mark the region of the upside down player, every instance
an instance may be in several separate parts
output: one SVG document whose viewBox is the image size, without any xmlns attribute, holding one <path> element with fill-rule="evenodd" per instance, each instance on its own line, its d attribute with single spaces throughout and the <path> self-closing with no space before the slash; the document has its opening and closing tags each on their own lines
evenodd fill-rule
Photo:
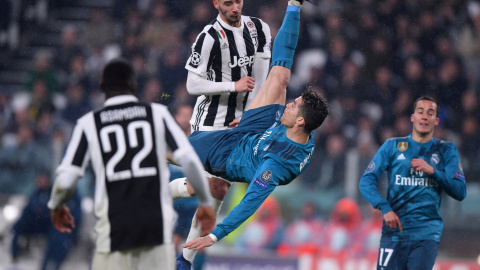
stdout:
<svg viewBox="0 0 480 270">
<path fill-rule="evenodd" d="M 287 85 L 289 81 L 295 48 L 298 40 L 300 20 L 300 9 L 303 1 L 290 0 L 283 24 L 279 31 L 273 47 L 272 67 L 266 81 L 253 101 L 236 128 L 229 130 L 194 132 L 189 139 L 200 158 L 207 172 L 233 182 L 242 182 L 250 184 L 243 199 L 217 227 L 211 234 L 203 237 L 193 225 L 182 254 L 177 258 L 177 269 L 189 269 L 198 249 L 210 246 L 230 233 L 251 216 L 278 185 L 286 185 L 298 176 L 309 163 L 314 146 L 312 131 L 321 125 L 328 114 L 328 106 L 324 98 L 309 89 L 293 102 L 285 106 Z M 214 209 L 217 215 L 230 184 L 226 181 L 209 178 L 210 188 L 214 201 Z M 174 199 L 189 197 L 195 194 L 186 178 L 173 180 L 169 185 Z"/>
<path fill-rule="evenodd" d="M 438 122 L 439 106 L 435 100 L 429 97 L 420 97 L 414 104 L 411 119 L 413 129 L 410 136 L 401 138 L 393 138 L 386 141 L 379 150 L 367 168 L 360 181 L 359 187 L 363 196 L 373 207 L 382 211 L 384 220 L 383 224 L 377 269 L 386 270 L 425 270 L 433 268 L 443 227 L 443 222 L 439 212 L 442 190 L 456 200 L 463 200 L 466 195 L 466 186 L 457 148 L 453 143 L 443 141 L 433 138 L 434 129 Z M 386 201 L 381 195 L 377 188 L 378 180 L 386 169 L 388 173 L 388 193 Z"/>
</svg>

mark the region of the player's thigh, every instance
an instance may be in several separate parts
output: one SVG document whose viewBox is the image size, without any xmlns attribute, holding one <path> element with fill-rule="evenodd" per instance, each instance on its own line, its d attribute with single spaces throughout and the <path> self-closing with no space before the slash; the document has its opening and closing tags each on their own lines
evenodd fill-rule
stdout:
<svg viewBox="0 0 480 270">
<path fill-rule="evenodd" d="M 173 243 L 159 245 L 149 248 L 143 248 L 139 254 L 137 267 L 136 269 L 140 270 L 163 269 L 168 270 L 172 270 L 176 269 L 175 258 L 175 251 Z"/>
<path fill-rule="evenodd" d="M 377 263 L 377 270 L 402 270 L 406 269 L 406 265 L 408 254 L 408 247 L 401 242 L 387 241 L 382 241 L 380 244 Z"/>
<path fill-rule="evenodd" d="M 408 259 L 407 265 L 409 270 L 428 270 L 433 268 L 437 254 L 438 246 L 438 242 L 431 240 L 424 240 L 422 241 L 412 241 L 410 249 L 410 253 Z"/>
<path fill-rule="evenodd" d="M 259 91 L 257 95 L 253 100 L 248 109 L 253 109 L 268 105 L 277 104 L 284 105 L 286 100 L 286 88 L 288 84 L 290 77 L 291 73 L 290 69 L 280 66 L 274 66 L 270 71 L 264 84 Z"/>
</svg>

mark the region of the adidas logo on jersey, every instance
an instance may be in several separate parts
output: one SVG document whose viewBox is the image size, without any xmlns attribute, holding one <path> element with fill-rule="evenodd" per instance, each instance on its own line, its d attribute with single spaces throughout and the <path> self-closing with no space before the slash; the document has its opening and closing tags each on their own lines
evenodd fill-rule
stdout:
<svg viewBox="0 0 480 270">
<path fill-rule="evenodd" d="M 223 49 L 228 49 L 229 47 L 227 43 L 223 43 L 222 47 L 220 48 Z"/>
<path fill-rule="evenodd" d="M 406 159 L 403 153 L 401 154 L 397 157 L 397 160 L 405 160 Z"/>
</svg>

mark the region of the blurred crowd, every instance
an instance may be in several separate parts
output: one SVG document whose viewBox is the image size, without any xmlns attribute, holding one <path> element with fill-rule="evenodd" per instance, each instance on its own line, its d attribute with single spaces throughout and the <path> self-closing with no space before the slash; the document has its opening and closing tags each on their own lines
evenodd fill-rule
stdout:
<svg viewBox="0 0 480 270">
<path fill-rule="evenodd" d="M 478 139 L 480 108 L 480 2 L 457 0 L 321 0 L 319 6 L 302 10 L 301 32 L 288 91 L 288 98 L 296 97 L 308 85 L 325 95 L 331 105 L 330 114 L 325 123 L 315 134 L 316 148 L 310 165 L 297 181 L 298 187 L 286 188 L 279 197 L 298 192 L 318 196 L 311 207 L 323 206 L 334 218 L 337 201 L 345 197 L 352 198 L 355 204 L 367 204 L 358 194 L 358 182 L 364 170 L 381 144 L 390 137 L 407 135 L 411 132 L 410 117 L 413 101 L 421 95 L 431 95 L 440 101 L 440 124 L 433 136 L 456 143 L 459 150 L 467 181 L 467 191 L 480 185 L 480 152 Z M 112 57 L 121 55 L 131 60 L 138 75 L 138 96 L 142 101 L 158 102 L 176 109 L 180 105 L 193 105 L 196 97 L 188 94 L 185 84 L 187 73 L 184 67 L 195 38 L 205 25 L 216 17 L 217 12 L 209 0 L 195 1 L 126 0 L 110 1 L 110 8 L 91 8 L 88 22 L 81 24 L 65 21 L 59 31 L 57 46 L 35 50 L 33 62 L 22 92 L 0 84 L 0 194 L 31 194 L 35 189 L 35 176 L 39 170 L 46 170 L 52 175 L 62 156 L 73 125 L 81 115 L 102 105 L 103 95 L 98 89 L 101 68 Z M 74 0 L 28 0 L 18 1 L 0 0 L 0 59 L 31 48 L 31 37 L 57 19 L 58 13 L 52 12 L 76 4 Z M 244 14 L 261 18 L 269 24 L 274 38 L 280 26 L 284 14 L 285 0 L 265 0 L 254 2 L 245 0 Z M 292 253 L 292 245 L 288 239 L 300 239 L 303 233 L 286 227 L 284 242 L 279 244 L 279 252 Z M 279 200 L 282 209 L 303 209 L 305 218 L 309 215 L 303 200 L 297 203 Z M 17 39 L 12 33 L 11 22 L 18 24 Z M 90 197 L 92 188 L 87 185 L 81 195 Z M 332 232 L 322 237 L 345 237 Z M 307 226 L 308 221 L 294 226 Z M 327 225 L 317 224 L 317 230 Z"/>
<path fill-rule="evenodd" d="M 341 260 L 352 259 L 377 259 L 380 241 L 383 217 L 380 210 L 372 209 L 364 217 L 357 202 L 349 198 L 343 198 L 336 202 L 328 217 L 324 218 L 313 201 L 306 202 L 297 216 L 290 222 L 285 222 L 282 217 L 282 211 L 275 197 L 269 197 L 254 216 L 252 220 L 245 226 L 235 243 L 235 247 L 242 254 L 249 254 L 274 253 L 283 257 L 298 257 L 306 255 L 310 255 L 316 258 L 336 258 Z"/>
</svg>

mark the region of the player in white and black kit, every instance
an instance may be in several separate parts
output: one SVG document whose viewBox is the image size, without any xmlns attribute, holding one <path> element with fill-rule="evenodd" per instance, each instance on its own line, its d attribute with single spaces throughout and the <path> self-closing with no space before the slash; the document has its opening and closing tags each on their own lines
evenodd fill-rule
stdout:
<svg viewBox="0 0 480 270">
<path fill-rule="evenodd" d="M 241 119 L 242 114 L 265 81 L 269 68 L 271 53 L 271 35 L 269 26 L 263 21 L 257 18 L 241 15 L 244 0 L 213 0 L 214 5 L 219 11 L 217 18 L 207 25 L 199 35 L 192 47 L 192 53 L 187 62 L 186 67 L 188 71 L 187 88 L 188 92 L 193 95 L 198 95 L 191 121 L 192 131 L 204 131 L 224 129 L 228 128 L 232 121 Z"/>
<path fill-rule="evenodd" d="M 135 74 L 131 63 L 121 57 L 109 62 L 104 68 L 100 86 L 107 96 L 103 108 L 88 113 L 79 119 L 75 127 L 63 160 L 57 169 L 57 175 L 48 206 L 51 210 L 53 224 L 59 231 L 68 233 L 75 227 L 73 218 L 64 203 L 69 200 L 75 189 L 76 182 L 84 173 L 89 162 L 95 173 L 96 181 L 95 204 L 95 214 L 98 219 L 95 228 L 97 235 L 96 246 L 91 269 L 175 269 L 175 253 L 173 245 L 173 229 L 176 216 L 172 204 L 172 198 L 169 188 L 169 171 L 167 165 L 167 153 L 171 154 L 170 158 L 181 165 L 199 193 L 199 203 L 203 211 L 196 214 L 203 216 L 202 231 L 210 232 L 214 224 L 214 215 L 211 206 L 211 197 L 203 171 L 202 165 L 186 137 L 164 105 L 139 102 L 134 93 L 136 86 Z"/>
</svg>

